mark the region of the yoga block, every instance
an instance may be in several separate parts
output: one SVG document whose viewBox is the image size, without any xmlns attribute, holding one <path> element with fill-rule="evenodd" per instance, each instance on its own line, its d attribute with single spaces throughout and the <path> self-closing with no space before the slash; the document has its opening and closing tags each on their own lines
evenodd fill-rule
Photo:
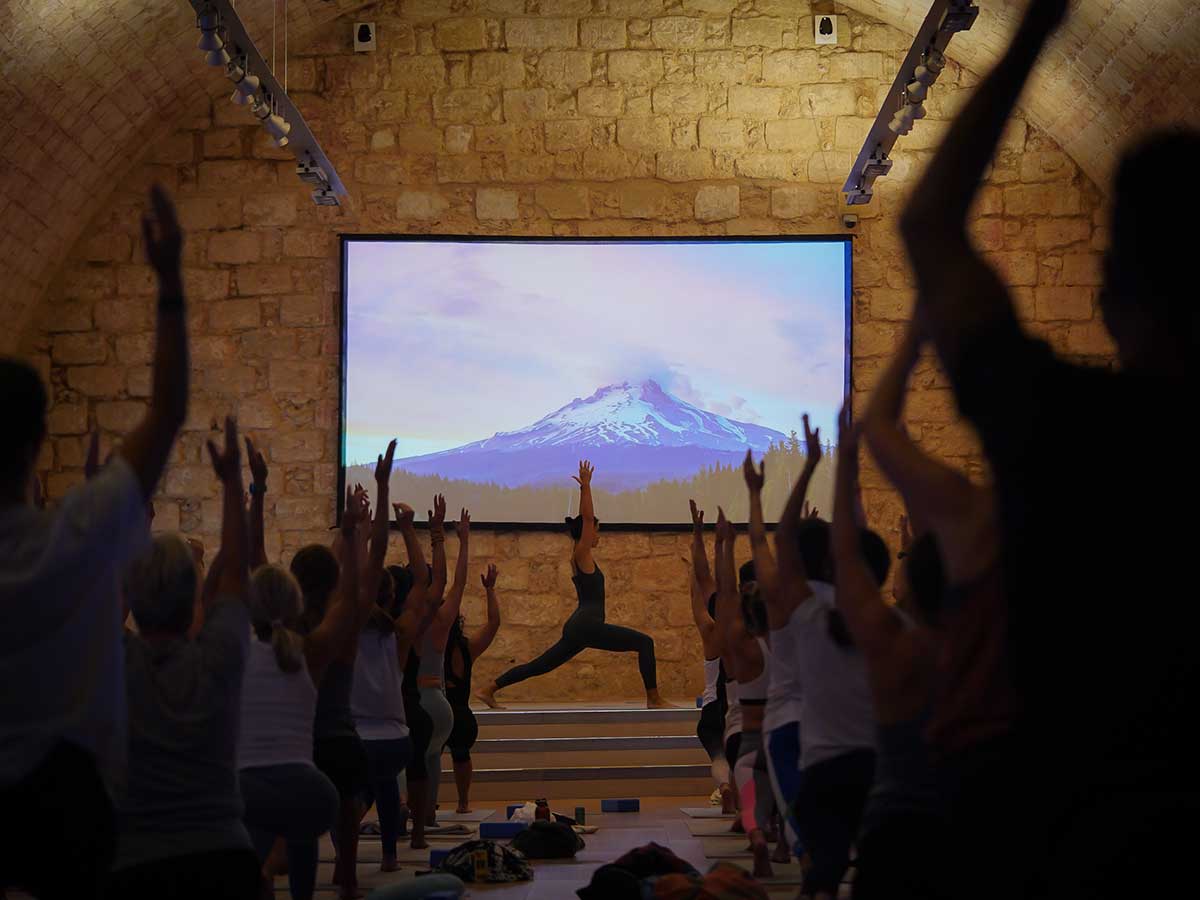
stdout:
<svg viewBox="0 0 1200 900">
<path fill-rule="evenodd" d="M 506 807 L 506 819 L 510 819 L 514 811 L 522 807 L 525 804 L 511 804 Z"/>
<path fill-rule="evenodd" d="M 480 823 L 480 839 L 504 839 L 511 838 L 527 828 L 527 824 L 523 822 L 485 822 Z"/>
<path fill-rule="evenodd" d="M 450 849 L 432 849 L 430 852 L 430 857 L 429 862 L 430 868 L 438 868 L 441 864 L 450 853 Z"/>
<path fill-rule="evenodd" d="M 636 798 L 621 798 L 619 799 L 603 799 L 601 802 L 601 808 L 602 812 L 636 812 L 640 810 L 640 801 Z"/>
</svg>

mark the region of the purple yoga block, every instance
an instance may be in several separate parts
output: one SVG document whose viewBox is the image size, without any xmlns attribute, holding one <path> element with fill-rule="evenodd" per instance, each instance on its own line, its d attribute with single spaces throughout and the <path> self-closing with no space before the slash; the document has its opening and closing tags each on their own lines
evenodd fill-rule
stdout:
<svg viewBox="0 0 1200 900">
<path fill-rule="evenodd" d="M 619 798 L 617 799 L 603 799 L 601 803 L 601 808 L 602 812 L 636 812 L 640 810 L 640 801 L 636 798 Z"/>
<path fill-rule="evenodd" d="M 511 838 L 528 827 L 525 822 L 516 822 L 507 821 L 503 822 L 480 822 L 480 839 L 502 839 Z"/>
</svg>

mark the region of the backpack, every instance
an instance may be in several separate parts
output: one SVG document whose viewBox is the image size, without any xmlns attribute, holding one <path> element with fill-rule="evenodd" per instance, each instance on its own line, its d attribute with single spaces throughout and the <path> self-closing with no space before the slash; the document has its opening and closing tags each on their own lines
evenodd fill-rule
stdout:
<svg viewBox="0 0 1200 900">
<path fill-rule="evenodd" d="M 536 820 L 527 828 L 516 835 L 510 842 L 510 846 L 518 850 L 530 859 L 553 859 L 574 857 L 577 852 L 585 847 L 585 843 L 568 824 L 556 821 Z"/>
<path fill-rule="evenodd" d="M 481 849 L 488 854 L 488 873 L 482 880 L 489 883 L 497 883 L 532 880 L 533 870 L 523 853 L 489 840 L 472 840 L 459 845 L 452 849 L 438 867 L 439 871 L 450 873 L 467 882 L 476 882 L 474 852 Z"/>
</svg>

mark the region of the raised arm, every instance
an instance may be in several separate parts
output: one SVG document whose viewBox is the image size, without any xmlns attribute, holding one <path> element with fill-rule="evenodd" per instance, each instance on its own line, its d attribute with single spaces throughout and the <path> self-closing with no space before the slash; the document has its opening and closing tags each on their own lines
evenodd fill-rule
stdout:
<svg viewBox="0 0 1200 900">
<path fill-rule="evenodd" d="M 144 418 L 125 438 L 119 451 L 135 472 L 146 500 L 150 500 L 163 471 L 176 436 L 186 419 L 190 368 L 187 333 L 187 319 L 181 271 L 182 236 L 171 201 L 161 186 L 155 185 L 150 192 L 152 215 L 143 216 L 142 225 L 147 258 L 156 275 L 158 283 L 158 305 L 152 391 L 149 407 Z"/>
<path fill-rule="evenodd" d="M 579 514 L 581 518 L 582 529 L 581 536 L 574 549 L 574 561 L 577 568 L 586 575 L 595 571 L 595 565 L 592 553 L 592 549 L 596 536 L 596 530 L 594 504 L 591 489 L 591 484 L 594 468 L 589 461 L 584 460 L 579 463 L 578 475 L 572 476 L 580 488 L 580 501 Z"/>
<path fill-rule="evenodd" d="M 498 576 L 498 568 L 493 564 L 489 564 L 486 572 L 480 576 L 486 595 L 486 624 L 468 640 L 472 660 L 477 660 L 490 646 L 499 630 L 501 623 L 501 616 L 499 604 L 496 592 L 496 584 Z"/>
<path fill-rule="evenodd" d="M 693 524 L 691 548 L 691 559 L 693 575 L 698 588 L 706 598 L 716 591 L 716 584 L 710 569 L 703 537 L 703 526 L 704 512 L 698 508 L 694 500 L 689 500 L 690 510 Z"/>
<path fill-rule="evenodd" d="M 409 567 L 413 580 L 413 589 L 420 589 L 427 592 L 431 583 L 429 568 L 425 560 L 419 539 L 415 530 L 414 521 L 415 517 L 413 508 L 402 502 L 392 504 L 396 517 L 396 521 L 404 542 L 409 563 Z"/>
<path fill-rule="evenodd" d="M 910 196 L 899 226 L 916 273 L 919 290 L 918 314 L 952 375 L 973 337 L 997 326 L 1017 331 L 1011 299 L 997 276 L 972 247 L 967 230 L 967 216 L 987 166 L 1042 47 L 1066 13 L 1067 0 L 1032 0 L 1008 51 L 978 87 L 958 115 Z"/>
<path fill-rule="evenodd" d="M 256 449 L 248 435 L 245 439 L 247 456 L 252 477 L 250 488 L 250 562 L 252 570 L 267 563 L 264 532 L 264 506 L 267 487 L 268 468 L 262 453 Z"/>
<path fill-rule="evenodd" d="M 778 618 L 785 623 L 797 605 L 811 596 L 812 592 L 797 541 L 798 528 L 805 516 L 807 491 L 813 474 L 822 457 L 819 429 L 811 430 L 808 415 L 804 414 L 802 419 L 806 448 L 805 465 L 786 504 L 775 533 L 777 568 L 777 588 L 775 600 L 767 599 L 776 607 L 774 611 L 769 611 L 771 627 L 779 627 L 774 624 Z"/>
<path fill-rule="evenodd" d="M 939 520 L 955 522 L 968 512 L 976 499 L 977 489 L 960 473 L 923 452 L 911 440 L 900 421 L 908 377 L 918 357 L 920 341 L 915 327 L 910 326 L 900 347 L 881 376 L 864 412 L 861 424 L 863 436 L 884 473 L 900 492 L 909 510 L 921 521 L 935 527 Z"/>
<path fill-rule="evenodd" d="M 364 518 L 367 510 L 353 490 L 348 486 L 340 524 L 340 565 L 339 580 L 321 622 L 305 637 L 304 650 L 308 670 L 314 682 L 318 683 L 325 667 L 342 652 L 356 634 L 358 604 L 354 601 L 360 596 L 361 574 L 361 562 L 358 555 L 360 546 L 355 534 Z"/>
<path fill-rule="evenodd" d="M 716 555 L 717 587 L 717 630 L 725 643 L 725 652 L 732 656 L 737 646 L 747 635 L 744 619 L 742 615 L 734 558 L 735 533 L 732 524 L 725 517 L 723 509 L 719 507 L 716 527 L 719 541 L 719 549 Z"/>
<path fill-rule="evenodd" d="M 785 625 L 791 610 L 787 608 L 787 615 L 783 615 L 783 607 L 780 603 L 776 562 L 770 548 L 765 527 L 762 503 L 762 493 L 765 483 L 765 461 L 756 469 L 753 462 L 751 451 L 748 450 L 743 467 L 743 472 L 749 493 L 749 535 L 755 570 L 755 577 L 763 594 L 767 608 L 770 629 L 778 629 Z"/>
<path fill-rule="evenodd" d="M 848 408 L 844 406 L 839 419 L 839 437 L 832 530 L 832 540 L 837 578 L 836 602 L 858 647 L 870 665 L 888 652 L 902 627 L 901 621 L 885 602 L 880 589 L 861 551 L 860 527 L 856 512 L 858 489 L 858 443 L 856 431 L 850 421 Z"/>
<path fill-rule="evenodd" d="M 383 571 L 389 537 L 389 483 L 396 443 L 395 438 L 389 442 L 384 455 L 378 456 L 375 472 L 376 494 L 375 514 L 370 533 L 370 542 L 358 595 L 357 625 L 361 629 L 375 606 Z"/>
<path fill-rule="evenodd" d="M 459 553 L 456 562 L 454 580 L 432 625 L 434 645 L 440 649 L 444 648 L 450 629 L 460 613 L 462 600 L 465 590 L 469 561 L 470 514 L 464 507 L 460 513 L 460 517 L 456 530 L 459 543 Z"/>
<path fill-rule="evenodd" d="M 443 495 L 439 494 L 434 497 L 434 508 L 428 512 L 432 560 L 432 580 L 430 592 L 431 599 L 440 604 L 445 594 L 447 583 L 447 566 L 445 552 L 445 538 L 444 523 L 446 511 L 446 503 Z"/>
<path fill-rule="evenodd" d="M 249 575 L 249 550 L 246 517 L 243 502 L 243 483 L 236 421 L 231 417 L 226 417 L 224 448 L 221 452 L 211 440 L 206 443 L 214 470 L 223 487 L 223 502 L 221 552 L 223 558 L 217 585 L 217 596 L 246 600 Z"/>
</svg>

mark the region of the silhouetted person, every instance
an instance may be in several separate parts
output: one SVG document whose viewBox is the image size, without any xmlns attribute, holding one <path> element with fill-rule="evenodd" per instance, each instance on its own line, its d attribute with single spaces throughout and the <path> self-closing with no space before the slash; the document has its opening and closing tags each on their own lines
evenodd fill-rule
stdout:
<svg viewBox="0 0 1200 900">
<path fill-rule="evenodd" d="M 0 684 L 0 870 L 0 888 L 18 884 L 42 897 L 89 897 L 102 892 L 116 844 L 109 788 L 124 774 L 127 738 L 124 658 L 121 651 L 123 612 L 117 581 L 126 564 L 146 550 L 149 537 L 147 506 L 186 414 L 189 366 L 180 258 L 182 239 L 171 203 L 161 188 L 151 192 L 152 213 L 143 222 L 147 257 L 159 280 L 158 319 L 152 396 L 144 419 L 123 441 L 110 463 L 93 478 L 68 493 L 51 513 L 34 507 L 28 489 L 46 431 L 47 394 L 38 374 L 22 361 L 0 360 L 0 397 L 6 420 L 0 444 Z"/>
<path fill-rule="evenodd" d="M 963 109 L 911 196 L 901 227 L 918 280 L 917 316 L 949 373 L 960 409 L 979 431 L 995 480 L 1002 546 L 1010 661 L 1022 711 L 1012 754 L 980 761 L 973 780 L 981 798 L 975 822 L 955 822 L 960 834 L 978 826 L 976 842 L 996 846 L 997 869 L 1024 881 L 1027 892 L 1059 896 L 1151 896 L 1184 838 L 1197 803 L 1188 737 L 1200 673 L 1194 639 L 1199 623 L 1188 566 L 1194 539 L 1173 515 L 1196 508 L 1191 453 L 1166 429 L 1189 403 L 1197 349 L 1197 308 L 1187 264 L 1194 253 L 1196 228 L 1180 221 L 1162 222 L 1163 210 L 1192 210 L 1200 193 L 1188 170 L 1200 153 L 1200 135 L 1183 131 L 1155 136 L 1123 158 L 1112 191 L 1111 246 L 1106 256 L 1099 306 L 1120 356 L 1119 372 L 1068 365 L 1020 328 L 1007 289 L 969 241 L 965 220 L 979 183 L 1037 55 L 1066 12 L 1066 0 L 1041 0 L 1031 5 L 1008 51 Z M 1025 876 L 1004 849 L 1018 829 L 1023 836 Z M 975 897 L 1022 887 L 989 878 Z M 1143 425 L 1136 445 L 1129 421 Z"/>
</svg>

